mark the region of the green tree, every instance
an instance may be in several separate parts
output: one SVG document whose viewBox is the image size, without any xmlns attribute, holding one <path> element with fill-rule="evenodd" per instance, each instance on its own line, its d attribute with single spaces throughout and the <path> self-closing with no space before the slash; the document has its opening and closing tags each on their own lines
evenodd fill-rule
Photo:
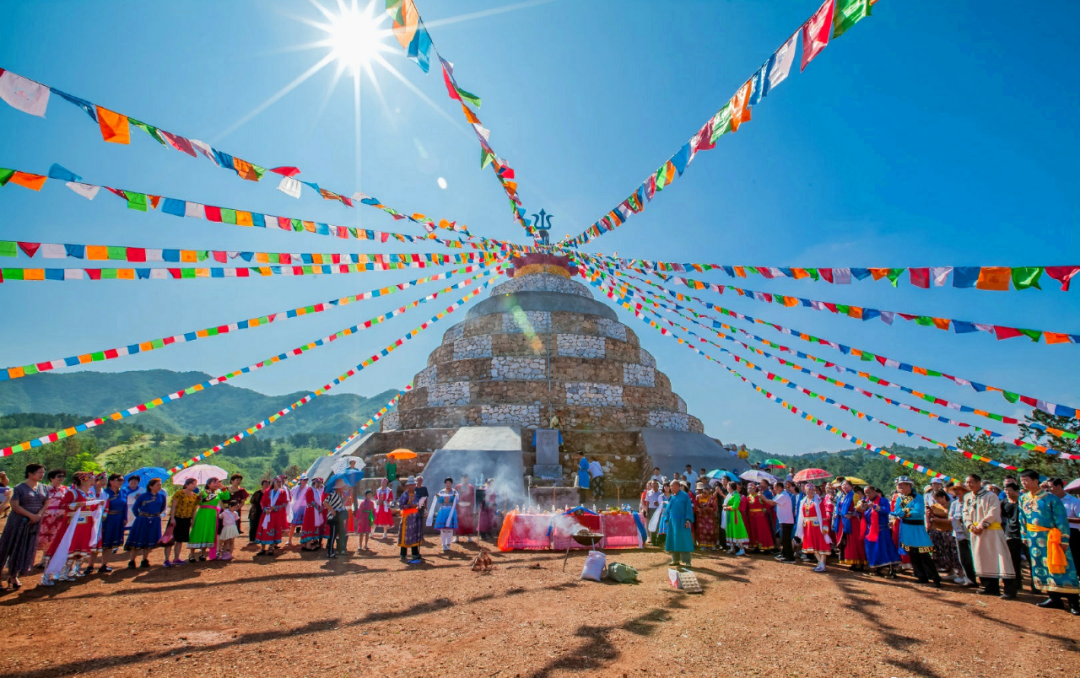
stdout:
<svg viewBox="0 0 1080 678">
<path fill-rule="evenodd" d="M 968 474 L 975 474 L 987 480 L 999 481 L 1006 473 L 1002 470 L 986 463 L 965 457 L 960 452 L 945 451 L 941 459 L 937 464 L 936 470 L 952 477 L 962 483 Z M 985 434 L 968 434 L 958 438 L 954 445 L 962 450 L 981 456 L 1005 462 L 1008 457 L 1006 444 L 997 442 L 991 437 Z"/>
<path fill-rule="evenodd" d="M 154 444 L 159 446 L 166 441 L 166 435 L 162 430 L 158 430 L 153 433 L 152 440 Z"/>
<path fill-rule="evenodd" d="M 279 447 L 276 452 L 273 459 L 273 468 L 280 473 L 284 473 L 289 464 L 289 456 L 287 451 L 283 447 Z"/>
</svg>

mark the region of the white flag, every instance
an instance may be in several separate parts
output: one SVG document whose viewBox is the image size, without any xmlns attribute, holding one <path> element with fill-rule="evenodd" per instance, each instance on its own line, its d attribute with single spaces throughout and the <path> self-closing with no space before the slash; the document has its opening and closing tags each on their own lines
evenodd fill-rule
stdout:
<svg viewBox="0 0 1080 678">
<path fill-rule="evenodd" d="M 66 257 L 66 249 L 63 244 L 55 244 L 45 243 L 41 245 L 40 250 L 42 257 L 53 259 Z"/>
<path fill-rule="evenodd" d="M 797 32 L 774 53 L 770 59 L 768 72 L 767 74 L 768 86 L 765 92 L 767 94 L 775 87 L 788 77 L 792 65 L 795 57 L 796 47 L 796 41 L 800 33 Z"/>
<path fill-rule="evenodd" d="M 953 269 L 952 265 L 944 267 L 930 267 L 930 274 L 934 282 L 934 286 L 939 287 L 944 286 L 948 275 Z"/>
<path fill-rule="evenodd" d="M 200 218 L 200 219 L 205 218 L 205 212 L 204 205 L 197 203 L 186 201 L 185 206 L 185 217 Z"/>
<path fill-rule="evenodd" d="M 16 109 L 35 116 L 44 117 L 50 94 L 49 87 L 27 79 L 8 71 L 4 71 L 0 76 L 0 98 Z"/>
<path fill-rule="evenodd" d="M 90 184 L 86 184 L 78 182 L 66 182 L 66 186 L 79 195 L 89 200 L 93 200 L 100 189 L 100 186 Z"/>
<path fill-rule="evenodd" d="M 283 177 L 277 189 L 294 198 L 299 198 L 301 194 L 301 185 L 299 181 L 290 177 Z"/>
</svg>

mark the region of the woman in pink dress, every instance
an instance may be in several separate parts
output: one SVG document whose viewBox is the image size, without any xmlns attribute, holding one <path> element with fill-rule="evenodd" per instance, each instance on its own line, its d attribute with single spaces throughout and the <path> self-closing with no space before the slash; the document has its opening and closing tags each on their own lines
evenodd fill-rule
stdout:
<svg viewBox="0 0 1080 678">
<path fill-rule="evenodd" d="M 63 506 L 63 499 L 69 488 L 63 484 L 67 472 L 61 469 L 54 469 L 47 474 L 49 485 L 45 512 L 41 520 L 37 540 L 37 549 L 46 550 L 50 547 L 53 540 L 65 518 L 66 512 Z M 49 556 L 45 555 L 44 559 L 38 567 L 43 568 L 48 566 Z"/>
<path fill-rule="evenodd" d="M 383 527 L 382 539 L 387 538 L 387 532 L 388 528 L 393 526 L 394 522 L 391 506 L 394 500 L 394 494 L 392 489 L 388 485 L 388 479 L 382 478 L 380 486 L 376 492 L 376 500 L 375 527 Z"/>
<path fill-rule="evenodd" d="M 829 532 L 830 515 L 826 503 L 819 495 L 816 488 L 811 483 L 807 483 L 804 490 L 805 496 L 799 513 L 796 534 L 802 541 L 802 551 L 807 554 L 814 554 L 819 564 L 814 568 L 814 572 L 825 572 L 825 561 L 832 548 L 832 542 Z"/>
<path fill-rule="evenodd" d="M 774 544 L 772 531 L 767 512 L 769 508 L 764 499 L 757 484 L 751 483 L 748 488 L 749 492 L 746 502 L 747 506 L 747 524 L 749 535 L 749 542 L 748 547 L 754 552 L 761 550 L 771 550 Z"/>
<path fill-rule="evenodd" d="M 363 500 L 359 502 L 357 509 L 354 515 L 354 522 L 355 530 L 359 537 L 358 556 L 362 551 L 369 550 L 369 538 L 374 526 L 376 508 L 376 504 L 372 499 L 372 492 L 368 490 L 364 492 Z"/>
</svg>

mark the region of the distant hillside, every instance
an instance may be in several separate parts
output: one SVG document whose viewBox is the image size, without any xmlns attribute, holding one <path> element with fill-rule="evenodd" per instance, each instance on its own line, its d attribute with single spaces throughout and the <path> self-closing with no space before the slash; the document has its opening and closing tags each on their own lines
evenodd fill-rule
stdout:
<svg viewBox="0 0 1080 678">
<path fill-rule="evenodd" d="M 84 372 L 65 374 L 39 374 L 12 381 L 0 382 L 0 414 L 25 413 L 55 414 L 77 412 L 100 416 L 141 403 L 210 379 L 211 375 L 199 372 L 176 372 L 165 369 L 116 373 Z M 245 428 L 302 398 L 306 392 L 270 396 L 248 389 L 223 384 L 185 397 L 127 420 L 149 431 L 158 430 L 173 434 L 234 432 Z M 275 423 L 260 433 L 261 437 L 281 438 L 297 433 L 325 433 L 346 436 L 368 419 L 395 394 L 393 390 L 366 397 L 349 394 L 330 394 L 323 396 Z M 81 422 L 72 420 L 67 426 Z"/>
</svg>

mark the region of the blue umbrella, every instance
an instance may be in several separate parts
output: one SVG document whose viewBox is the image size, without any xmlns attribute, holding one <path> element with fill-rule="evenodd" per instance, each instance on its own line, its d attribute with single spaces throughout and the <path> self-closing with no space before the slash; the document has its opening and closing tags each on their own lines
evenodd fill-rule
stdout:
<svg viewBox="0 0 1080 678">
<path fill-rule="evenodd" d="M 359 483 L 365 476 L 363 470 L 350 468 L 340 473 L 336 473 L 330 476 L 325 483 L 325 487 L 332 490 L 337 479 L 341 479 L 345 480 L 347 486 L 353 487 Z"/>
<path fill-rule="evenodd" d="M 125 475 L 125 483 L 133 476 L 140 478 L 140 482 L 139 489 L 145 490 L 150 480 L 156 478 L 163 481 L 169 477 L 169 473 L 166 469 L 159 467 L 144 467 Z"/>
<path fill-rule="evenodd" d="M 738 483 L 741 479 L 733 473 L 726 470 L 716 469 L 706 474 L 706 477 L 711 479 L 724 478 Z"/>
</svg>

